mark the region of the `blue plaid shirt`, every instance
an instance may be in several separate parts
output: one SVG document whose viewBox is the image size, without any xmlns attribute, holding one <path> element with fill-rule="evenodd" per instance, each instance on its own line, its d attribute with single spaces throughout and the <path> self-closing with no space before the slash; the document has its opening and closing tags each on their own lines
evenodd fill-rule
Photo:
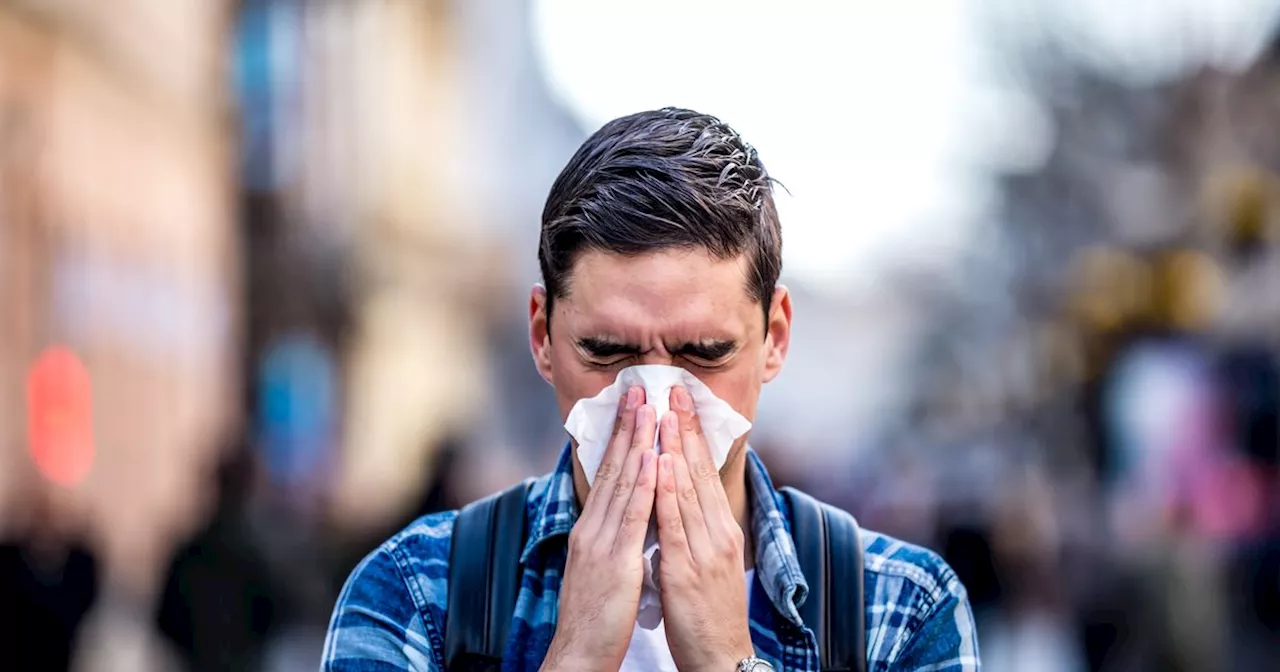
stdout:
<svg viewBox="0 0 1280 672">
<path fill-rule="evenodd" d="M 323 669 L 336 672 L 444 671 L 443 634 L 446 619 L 448 564 L 455 511 L 424 516 L 381 545 L 356 567 L 337 601 L 325 645 Z M 952 570 L 936 553 L 863 529 L 868 669 L 962 672 L 980 669 L 976 631 L 965 589 Z M 775 490 L 759 458 L 749 450 L 747 469 L 751 504 L 756 573 L 749 606 L 751 636 L 758 656 L 768 660 L 779 670 L 818 672 L 820 668 L 815 634 L 802 624 L 797 607 L 808 591 L 788 529 L 785 502 Z M 524 572 L 502 670 L 537 671 L 554 633 L 568 535 L 578 515 L 570 450 L 566 448 L 555 471 L 535 481 L 527 501 L 530 535 L 522 555 Z"/>
</svg>

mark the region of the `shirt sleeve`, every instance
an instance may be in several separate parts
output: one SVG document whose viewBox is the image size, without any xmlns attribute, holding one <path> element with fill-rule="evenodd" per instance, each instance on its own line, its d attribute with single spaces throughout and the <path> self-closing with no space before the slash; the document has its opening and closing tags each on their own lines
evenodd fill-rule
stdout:
<svg viewBox="0 0 1280 672">
<path fill-rule="evenodd" d="M 941 600 L 934 602 L 932 608 L 923 613 L 920 627 L 909 637 L 902 655 L 893 668 L 921 672 L 976 672 L 981 669 L 975 623 L 966 589 L 956 576 L 948 570 L 949 578 L 945 585 Z"/>
<path fill-rule="evenodd" d="M 325 672 L 437 672 L 443 670 L 438 651 L 440 638 L 434 625 L 425 620 L 413 600 L 411 592 L 391 551 L 385 545 L 365 558 L 348 579 L 337 602 L 327 634 L 321 670 Z"/>
</svg>

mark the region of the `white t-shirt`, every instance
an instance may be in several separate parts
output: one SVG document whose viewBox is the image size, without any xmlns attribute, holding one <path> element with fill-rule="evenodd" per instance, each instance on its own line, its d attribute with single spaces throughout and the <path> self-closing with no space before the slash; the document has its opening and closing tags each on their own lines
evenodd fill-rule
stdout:
<svg viewBox="0 0 1280 672">
<path fill-rule="evenodd" d="M 619 672 L 677 672 L 665 635 L 665 622 L 661 622 L 654 630 L 646 630 L 638 625 L 634 626 L 632 638 Z M 745 577 L 749 600 L 754 574 L 754 569 L 746 570 Z"/>
</svg>

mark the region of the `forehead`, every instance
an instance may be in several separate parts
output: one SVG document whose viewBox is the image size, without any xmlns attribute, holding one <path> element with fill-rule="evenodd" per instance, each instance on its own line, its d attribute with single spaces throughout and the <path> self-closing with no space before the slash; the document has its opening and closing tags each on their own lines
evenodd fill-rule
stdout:
<svg viewBox="0 0 1280 672">
<path fill-rule="evenodd" d="M 747 290 L 745 257 L 723 260 L 715 259 L 703 250 L 659 250 L 641 255 L 627 256 L 592 250 L 582 253 L 575 262 L 569 279 L 567 296 L 557 300 L 557 312 L 563 312 L 579 335 L 605 334 L 623 337 L 678 336 L 685 338 L 742 337 L 748 334 L 761 310 Z"/>
</svg>

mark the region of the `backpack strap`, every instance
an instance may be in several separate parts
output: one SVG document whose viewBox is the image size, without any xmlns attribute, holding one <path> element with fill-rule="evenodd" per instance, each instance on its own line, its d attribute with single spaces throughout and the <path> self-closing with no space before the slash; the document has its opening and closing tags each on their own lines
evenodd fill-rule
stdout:
<svg viewBox="0 0 1280 672">
<path fill-rule="evenodd" d="M 864 591 L 863 553 L 857 520 L 848 513 L 825 504 L 804 493 L 785 486 L 781 490 L 790 511 L 791 531 L 803 573 L 810 590 L 800 609 L 800 615 L 805 625 L 814 631 L 818 642 L 821 669 L 832 672 L 843 671 L 864 672 L 867 666 Z"/>
<path fill-rule="evenodd" d="M 447 668 L 453 672 L 500 669 L 520 582 L 520 558 L 526 536 L 526 500 L 533 479 L 528 479 L 504 491 L 477 501 L 463 508 L 455 520 L 450 554 L 444 652 Z"/>
</svg>

